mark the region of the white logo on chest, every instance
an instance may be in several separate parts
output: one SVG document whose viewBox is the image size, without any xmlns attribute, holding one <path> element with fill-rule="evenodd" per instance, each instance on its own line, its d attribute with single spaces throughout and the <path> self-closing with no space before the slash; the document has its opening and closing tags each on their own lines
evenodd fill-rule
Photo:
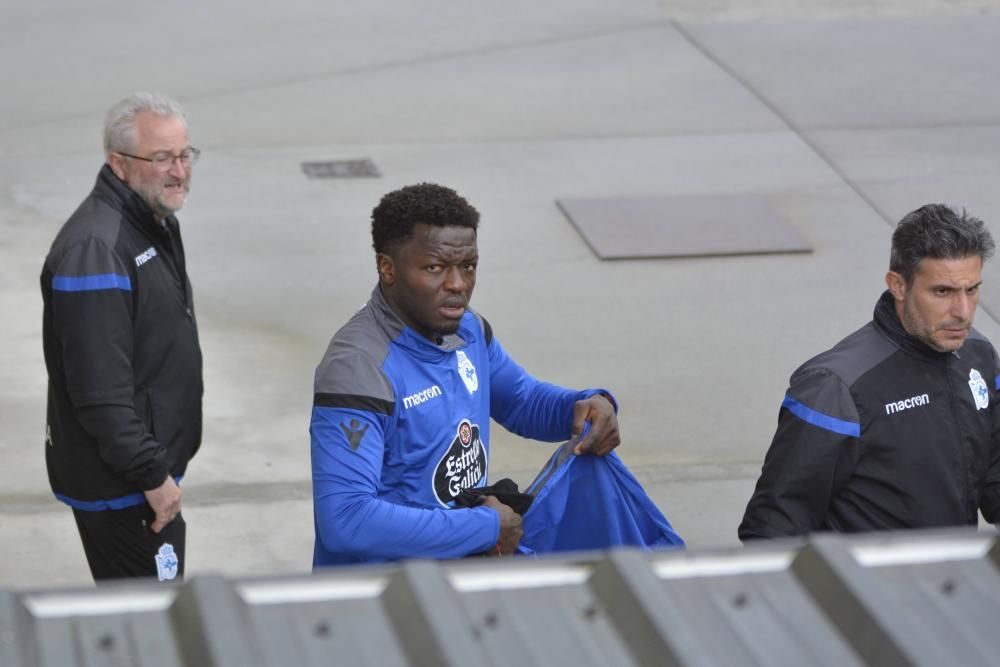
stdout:
<svg viewBox="0 0 1000 667">
<path fill-rule="evenodd" d="M 140 267 L 147 262 L 153 258 L 157 256 L 156 248 L 151 246 L 143 252 L 134 258 L 136 266 Z"/>
<path fill-rule="evenodd" d="M 987 384 L 977 369 L 971 369 L 969 375 L 969 379 L 968 383 L 976 404 L 977 410 L 986 409 L 989 405 L 989 390 Z"/>
<path fill-rule="evenodd" d="M 409 396 L 404 397 L 403 402 L 405 410 L 411 408 L 442 395 L 440 387 L 436 385 L 432 385 L 432 386 Z"/>
<path fill-rule="evenodd" d="M 929 394 L 925 394 L 917 395 L 906 399 L 885 404 L 886 414 L 892 414 L 913 408 L 928 405 L 930 404 Z"/>
<path fill-rule="evenodd" d="M 456 352 L 458 373 L 470 394 L 476 392 L 478 388 L 478 379 L 475 368 L 471 361 L 461 349 Z"/>
</svg>

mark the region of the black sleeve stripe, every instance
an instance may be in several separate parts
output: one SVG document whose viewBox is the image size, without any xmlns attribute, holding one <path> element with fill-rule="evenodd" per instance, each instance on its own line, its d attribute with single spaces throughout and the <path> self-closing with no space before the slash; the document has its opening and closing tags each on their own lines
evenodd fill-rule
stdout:
<svg viewBox="0 0 1000 667">
<path fill-rule="evenodd" d="M 492 341 L 493 337 L 493 333 L 492 328 L 486 318 L 480 315 L 479 317 L 482 323 L 484 331 L 486 343 L 488 346 Z"/>
<path fill-rule="evenodd" d="M 327 407 L 357 409 L 389 415 L 394 413 L 394 402 L 366 396 L 328 393 L 314 393 L 314 407 Z"/>
</svg>

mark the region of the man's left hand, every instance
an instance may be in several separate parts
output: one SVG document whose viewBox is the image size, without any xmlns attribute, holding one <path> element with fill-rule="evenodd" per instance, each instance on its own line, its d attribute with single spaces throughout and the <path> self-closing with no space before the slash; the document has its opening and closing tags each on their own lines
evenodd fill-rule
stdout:
<svg viewBox="0 0 1000 667">
<path fill-rule="evenodd" d="M 583 432 L 585 423 L 590 422 L 589 432 L 581 439 L 574 449 L 574 454 L 592 453 L 599 456 L 605 456 L 621 443 L 617 416 L 610 398 L 602 394 L 597 394 L 574 404 L 571 436 L 576 437 Z"/>
</svg>

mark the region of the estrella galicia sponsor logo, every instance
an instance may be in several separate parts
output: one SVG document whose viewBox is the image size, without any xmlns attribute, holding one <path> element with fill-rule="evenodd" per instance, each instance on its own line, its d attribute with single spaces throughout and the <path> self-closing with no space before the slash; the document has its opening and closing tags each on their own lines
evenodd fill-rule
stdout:
<svg viewBox="0 0 1000 667">
<path fill-rule="evenodd" d="M 442 392 L 439 386 L 435 385 L 414 394 L 404 397 L 403 402 L 404 408 L 407 409 L 414 407 L 442 395 Z"/>
<path fill-rule="evenodd" d="M 461 350 L 456 351 L 457 361 L 458 373 L 470 394 L 475 393 L 478 388 L 478 378 L 476 373 L 476 369 L 466 354 Z"/>
<path fill-rule="evenodd" d="M 345 421 L 340 424 L 342 431 L 347 439 L 352 451 L 356 452 L 360 445 L 362 439 L 369 428 L 369 424 L 362 425 L 357 419 L 350 419 L 350 421 Z"/>
<path fill-rule="evenodd" d="M 987 385 L 979 371 L 975 369 L 971 369 L 969 375 L 969 379 L 968 383 L 977 408 L 977 410 L 986 409 L 989 405 L 989 390 Z"/>
<path fill-rule="evenodd" d="M 885 404 L 885 409 L 887 414 L 892 414 L 913 408 L 931 404 L 927 393 L 918 395 L 905 399 Z"/>
<path fill-rule="evenodd" d="M 156 248 L 151 246 L 147 249 L 135 257 L 135 263 L 137 267 L 140 267 L 150 260 L 157 256 Z"/>
<path fill-rule="evenodd" d="M 471 424 L 468 420 L 463 420 L 459 425 L 453 440 L 435 468 L 433 479 L 433 490 L 438 502 L 446 507 L 464 490 L 474 488 L 486 478 L 487 460 L 485 448 L 480 438 L 480 426 Z"/>
<path fill-rule="evenodd" d="M 164 543 L 159 549 L 157 553 L 154 557 L 156 562 L 158 579 L 160 581 L 167 581 L 174 580 L 178 573 L 179 565 L 179 561 L 173 546 L 168 543 Z"/>
</svg>

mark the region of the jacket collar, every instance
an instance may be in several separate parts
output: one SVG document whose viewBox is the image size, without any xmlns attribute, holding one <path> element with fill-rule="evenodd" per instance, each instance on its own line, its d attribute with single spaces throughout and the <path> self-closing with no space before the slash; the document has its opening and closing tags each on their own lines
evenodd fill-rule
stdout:
<svg viewBox="0 0 1000 667">
<path fill-rule="evenodd" d="M 888 338 L 894 342 L 905 351 L 915 356 L 931 360 L 944 360 L 955 353 L 951 352 L 941 352 L 930 347 L 920 340 L 906 332 L 896 312 L 894 297 L 890 291 L 886 290 L 879 299 L 874 310 L 874 321 L 877 328 Z"/>
<path fill-rule="evenodd" d="M 409 349 L 438 355 L 460 349 L 468 345 L 467 341 L 457 334 L 450 334 L 444 337 L 440 343 L 434 343 L 416 332 L 405 323 L 393 309 L 383 295 L 380 285 L 376 284 L 372 292 L 369 303 L 374 310 L 378 320 L 390 339 Z"/>
<path fill-rule="evenodd" d="M 98 175 L 93 192 L 95 197 L 107 203 L 114 208 L 123 212 L 128 220 L 149 236 L 155 239 L 164 239 L 167 235 L 167 230 L 158 220 L 153 211 L 140 195 L 131 189 L 125 182 L 118 178 L 106 162 L 102 167 Z M 177 221 L 173 215 L 168 215 L 164 222 L 171 231 L 177 231 Z"/>
</svg>

